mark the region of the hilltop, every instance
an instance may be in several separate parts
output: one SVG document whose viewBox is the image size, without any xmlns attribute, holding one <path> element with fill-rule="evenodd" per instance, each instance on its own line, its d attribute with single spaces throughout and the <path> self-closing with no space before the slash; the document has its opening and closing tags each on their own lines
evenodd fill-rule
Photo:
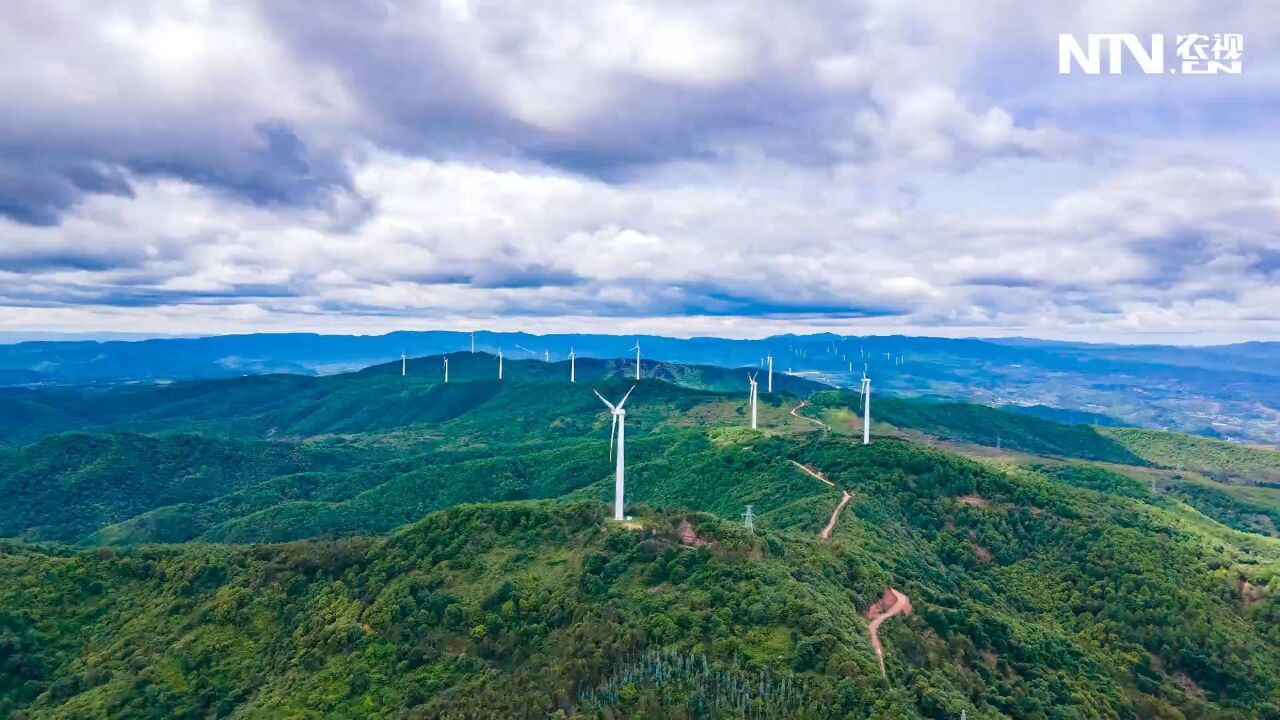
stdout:
<svg viewBox="0 0 1280 720">
<path fill-rule="evenodd" d="M 310 437 L 322 434 L 380 431 L 421 423 L 436 423 L 458 418 L 481 406 L 524 409 L 532 399 L 513 396 L 534 385 L 585 402 L 597 403 L 587 383 L 621 382 L 634 372 L 634 361 L 578 359 L 576 384 L 569 384 L 569 363 L 504 360 L 504 382 L 497 381 L 497 357 L 483 353 L 450 353 L 450 384 L 443 383 L 443 355 L 408 359 L 406 376 L 402 377 L 399 360 L 356 372 L 320 377 L 280 374 L 101 389 L 11 389 L 0 394 L 0 443 L 20 445 L 53 433 L 104 428 L 150 432 L 188 430 L 246 437 Z M 748 370 L 643 361 L 642 377 L 675 386 L 718 393 L 745 392 Z M 827 386 L 810 380 L 774 372 L 774 388 L 777 393 L 806 394 Z"/>
</svg>

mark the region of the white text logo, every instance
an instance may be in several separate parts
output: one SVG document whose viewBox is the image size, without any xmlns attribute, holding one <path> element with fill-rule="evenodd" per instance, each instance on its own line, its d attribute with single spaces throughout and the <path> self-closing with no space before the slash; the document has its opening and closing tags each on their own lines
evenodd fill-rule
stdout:
<svg viewBox="0 0 1280 720">
<path fill-rule="evenodd" d="M 1145 40 L 1139 35 L 1128 33 L 1088 34 L 1083 44 L 1072 34 L 1059 34 L 1059 74 L 1070 74 L 1077 69 L 1082 73 L 1092 75 L 1102 74 L 1104 56 L 1107 74 L 1122 74 L 1127 66 L 1134 65 L 1144 74 L 1177 74 L 1198 75 L 1224 73 L 1229 74 L 1241 74 L 1244 45 L 1243 35 L 1222 33 L 1208 35 L 1194 34 L 1176 34 L 1174 48 L 1179 64 L 1166 67 L 1164 35 L 1151 35 Z"/>
</svg>

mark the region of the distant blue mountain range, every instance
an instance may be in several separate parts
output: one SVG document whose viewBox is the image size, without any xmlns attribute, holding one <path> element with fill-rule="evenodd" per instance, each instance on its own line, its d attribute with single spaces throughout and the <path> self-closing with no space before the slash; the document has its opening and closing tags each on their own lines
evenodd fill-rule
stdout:
<svg viewBox="0 0 1280 720">
<path fill-rule="evenodd" d="M 985 340 L 898 336 L 780 335 L 758 340 L 578 334 L 541 335 L 479 331 L 474 336 L 476 350 L 502 352 L 513 359 L 564 359 L 572 347 L 580 357 L 631 357 L 638 339 L 644 359 L 733 367 L 758 366 L 772 353 L 777 373 L 788 372 L 835 385 L 850 385 L 866 366 L 877 391 L 1014 406 L 1035 414 L 1103 424 L 1121 423 L 1178 430 L 1217 437 L 1271 443 L 1280 442 L 1280 343 L 1248 343 L 1209 347 L 1103 345 L 1018 338 Z M 395 360 L 403 353 L 411 357 L 471 349 L 471 333 L 428 330 L 380 335 L 256 334 L 126 341 L 37 341 L 0 345 L 0 386 L 170 381 L 267 373 L 328 374 Z"/>
</svg>

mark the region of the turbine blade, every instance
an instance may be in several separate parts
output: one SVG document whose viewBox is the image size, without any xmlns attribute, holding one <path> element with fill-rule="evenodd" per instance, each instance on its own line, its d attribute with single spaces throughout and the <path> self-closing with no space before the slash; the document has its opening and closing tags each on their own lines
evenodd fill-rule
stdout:
<svg viewBox="0 0 1280 720">
<path fill-rule="evenodd" d="M 616 433 L 616 428 L 618 417 L 615 411 L 612 415 L 610 438 L 609 458 L 611 462 L 613 458 L 612 454 L 614 444 L 614 440 Z"/>
<path fill-rule="evenodd" d="M 593 389 L 593 393 L 595 393 L 600 400 L 606 404 L 611 410 L 615 410 L 615 406 L 604 398 L 599 392 Z"/>
<path fill-rule="evenodd" d="M 635 388 L 637 386 L 633 384 L 633 385 L 627 392 L 624 396 L 622 400 L 618 403 L 617 408 L 621 409 L 630 395 Z"/>
</svg>

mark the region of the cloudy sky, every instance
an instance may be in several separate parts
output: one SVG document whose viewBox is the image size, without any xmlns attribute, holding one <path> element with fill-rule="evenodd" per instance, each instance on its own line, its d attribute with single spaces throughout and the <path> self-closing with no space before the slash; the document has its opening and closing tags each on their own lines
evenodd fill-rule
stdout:
<svg viewBox="0 0 1280 720">
<path fill-rule="evenodd" d="M 470 328 L 755 336 L 790 331 L 1075 338 L 1130 342 L 1280 339 L 1280 29 L 1273 0 L 1108 0 L 1080 2 L 847 0 L 840 2 L 401 2 L 8 1 L 0 10 L 0 330 L 174 334 L 300 330 L 375 333 L 397 329 Z M 1242 75 L 1057 75 L 1058 33 L 1244 33 Z"/>
</svg>

